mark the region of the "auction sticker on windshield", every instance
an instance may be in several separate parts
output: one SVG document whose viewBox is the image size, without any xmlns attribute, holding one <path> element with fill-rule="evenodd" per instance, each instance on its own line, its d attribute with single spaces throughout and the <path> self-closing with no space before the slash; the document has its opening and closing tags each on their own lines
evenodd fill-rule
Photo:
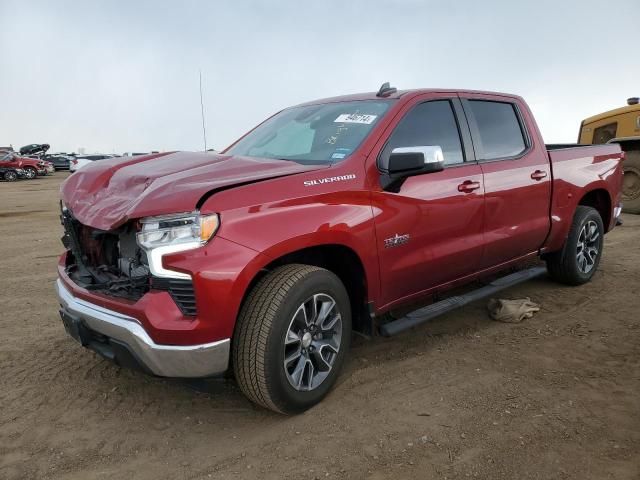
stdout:
<svg viewBox="0 0 640 480">
<path fill-rule="evenodd" d="M 378 115 L 362 114 L 340 114 L 334 121 L 334 123 L 349 123 L 370 124 L 374 122 Z"/>
</svg>

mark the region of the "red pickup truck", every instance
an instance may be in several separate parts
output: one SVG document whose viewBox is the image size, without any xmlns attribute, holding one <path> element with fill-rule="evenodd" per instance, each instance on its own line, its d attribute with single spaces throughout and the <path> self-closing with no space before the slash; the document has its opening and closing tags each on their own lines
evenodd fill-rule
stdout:
<svg viewBox="0 0 640 480">
<path fill-rule="evenodd" d="M 282 413 L 300 412 L 319 402 L 334 384 L 347 355 L 352 332 L 395 334 L 472 297 L 454 297 L 392 321 L 385 313 L 430 299 L 448 289 L 542 257 L 552 278 L 574 286 L 591 280 L 601 258 L 604 234 L 614 228 L 621 208 L 622 154 L 618 145 L 580 146 L 545 146 L 530 110 L 520 97 L 496 93 L 452 90 L 397 91 L 386 84 L 377 92 L 321 100 L 286 109 L 263 122 L 220 154 L 175 152 L 94 162 L 67 179 L 61 189 L 61 212 L 66 250 L 59 260 L 57 287 L 64 327 L 77 341 L 119 364 L 164 377 L 206 377 L 232 370 L 243 392 L 255 403 Z M 483 288 L 489 293 L 540 271 L 523 270 Z"/>
<path fill-rule="evenodd" d="M 40 175 L 44 175 L 47 173 L 45 161 L 18 156 L 15 152 L 9 151 L 0 151 L 0 168 L 10 168 L 17 169 L 23 172 L 25 177 L 29 179 L 33 179 Z"/>
</svg>

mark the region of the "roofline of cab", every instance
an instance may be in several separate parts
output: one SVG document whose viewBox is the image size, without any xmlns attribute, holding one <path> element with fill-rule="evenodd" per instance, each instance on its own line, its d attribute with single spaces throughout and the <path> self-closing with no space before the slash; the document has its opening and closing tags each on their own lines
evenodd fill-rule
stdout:
<svg viewBox="0 0 640 480">
<path fill-rule="evenodd" d="M 400 90 L 387 96 L 382 97 L 378 97 L 375 92 L 370 92 L 331 97 L 309 101 L 288 108 L 291 108 L 323 104 L 344 102 L 373 100 L 398 99 L 402 97 L 407 97 L 411 98 L 420 95 L 432 93 L 442 94 L 443 93 L 449 93 L 453 95 L 464 94 L 480 94 L 503 97 L 511 99 L 516 99 L 522 101 L 522 97 L 517 95 L 498 92 L 474 90 L 462 89 L 441 89 L 435 88 L 433 89 L 420 89 Z"/>
</svg>

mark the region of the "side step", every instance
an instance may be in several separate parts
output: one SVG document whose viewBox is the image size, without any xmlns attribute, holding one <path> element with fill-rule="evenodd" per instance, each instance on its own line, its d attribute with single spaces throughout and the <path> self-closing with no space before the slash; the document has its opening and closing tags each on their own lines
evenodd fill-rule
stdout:
<svg viewBox="0 0 640 480">
<path fill-rule="evenodd" d="M 529 280 L 542 275 L 546 273 L 546 267 L 540 266 L 516 272 L 497 279 L 487 285 L 462 295 L 454 296 L 419 309 L 408 314 L 404 317 L 382 325 L 380 327 L 380 331 L 383 336 L 388 337 L 395 335 L 413 327 L 420 325 L 434 318 L 450 311 L 491 295 L 504 289 Z"/>
</svg>

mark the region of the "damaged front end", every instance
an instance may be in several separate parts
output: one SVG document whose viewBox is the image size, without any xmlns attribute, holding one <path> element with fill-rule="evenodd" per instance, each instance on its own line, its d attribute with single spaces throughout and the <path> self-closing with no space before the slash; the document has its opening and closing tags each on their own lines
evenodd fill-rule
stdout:
<svg viewBox="0 0 640 480">
<path fill-rule="evenodd" d="M 84 225 L 74 218 L 70 210 L 62 206 L 61 211 L 61 222 L 64 228 L 63 244 L 68 251 L 65 272 L 73 282 L 86 290 L 134 301 L 138 300 L 151 290 L 160 290 L 167 291 L 185 316 L 196 316 L 197 310 L 193 285 L 191 279 L 157 277 L 153 275 L 145 250 L 138 245 L 136 236 L 138 232 L 137 222 L 129 222 L 114 230 L 106 231 Z"/>
</svg>

